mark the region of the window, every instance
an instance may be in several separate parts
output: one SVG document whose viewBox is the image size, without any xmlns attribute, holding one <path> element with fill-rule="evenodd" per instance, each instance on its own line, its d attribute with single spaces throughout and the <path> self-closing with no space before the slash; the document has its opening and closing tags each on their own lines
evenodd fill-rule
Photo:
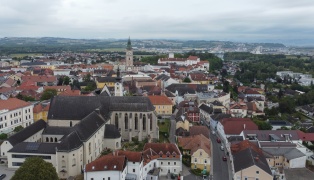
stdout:
<svg viewBox="0 0 314 180">
<path fill-rule="evenodd" d="M 197 162 L 197 158 L 195 158 L 195 162 Z"/>
<path fill-rule="evenodd" d="M 150 130 L 152 130 L 153 123 L 152 122 L 152 118 L 150 118 Z"/>
<path fill-rule="evenodd" d="M 115 125 L 118 130 L 119 127 L 119 123 L 118 114 L 116 112 L 115 117 Z"/>
<path fill-rule="evenodd" d="M 205 158 L 204 163 L 207 163 L 207 159 L 206 160 Z"/>
<path fill-rule="evenodd" d="M 62 168 L 65 168 L 66 166 L 65 160 L 62 160 L 61 165 L 62 163 Z"/>
<path fill-rule="evenodd" d="M 259 174 L 259 171 L 256 171 L 256 174 Z"/>
<path fill-rule="evenodd" d="M 176 165 L 176 162 L 174 162 L 174 165 Z"/>
<path fill-rule="evenodd" d="M 136 112 L 135 117 L 135 130 L 138 130 L 138 116 Z"/>
<path fill-rule="evenodd" d="M 135 172 L 135 169 L 133 169 L 133 172 Z"/>
<path fill-rule="evenodd" d="M 146 115 L 144 113 L 142 121 L 143 121 L 142 125 L 143 123 L 143 129 L 145 132 L 146 128 Z"/>
<path fill-rule="evenodd" d="M 163 162 L 161 162 L 161 165 L 163 165 Z"/>
<path fill-rule="evenodd" d="M 170 165 L 170 162 L 168 162 L 168 165 Z"/>
<path fill-rule="evenodd" d="M 89 143 L 89 154 L 91 154 L 91 143 Z"/>
<path fill-rule="evenodd" d="M 76 158 L 73 158 L 72 161 L 72 166 L 76 166 Z"/>
<path fill-rule="evenodd" d="M 128 115 L 129 114 L 125 113 L 125 123 L 124 121 L 125 125 L 125 130 L 129 129 L 128 128 Z"/>
</svg>

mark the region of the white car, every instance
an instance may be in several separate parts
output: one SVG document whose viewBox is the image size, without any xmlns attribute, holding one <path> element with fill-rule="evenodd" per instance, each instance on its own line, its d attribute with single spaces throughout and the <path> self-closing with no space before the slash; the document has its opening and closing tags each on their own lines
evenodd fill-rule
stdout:
<svg viewBox="0 0 314 180">
<path fill-rule="evenodd" d="M 224 148 L 222 144 L 220 147 L 223 152 L 224 150 Z"/>
</svg>

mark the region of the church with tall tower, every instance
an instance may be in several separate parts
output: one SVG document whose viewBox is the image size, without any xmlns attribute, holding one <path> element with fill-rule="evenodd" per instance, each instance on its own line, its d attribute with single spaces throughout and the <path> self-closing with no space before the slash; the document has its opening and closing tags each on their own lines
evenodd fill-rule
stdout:
<svg viewBox="0 0 314 180">
<path fill-rule="evenodd" d="M 133 65 L 133 51 L 131 43 L 130 37 L 129 37 L 126 50 L 125 63 L 125 71 L 133 71 L 134 66 Z"/>
</svg>

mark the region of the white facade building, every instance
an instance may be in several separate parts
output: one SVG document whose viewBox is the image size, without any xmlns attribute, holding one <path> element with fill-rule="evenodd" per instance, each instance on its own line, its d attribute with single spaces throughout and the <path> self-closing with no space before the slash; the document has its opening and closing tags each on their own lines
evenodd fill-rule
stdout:
<svg viewBox="0 0 314 180">
<path fill-rule="evenodd" d="M 14 98 L 10 98 L 6 100 L 0 100 L 0 133 L 9 133 L 13 131 L 15 127 L 19 126 L 26 127 L 33 123 L 33 105 L 30 103 Z"/>
</svg>

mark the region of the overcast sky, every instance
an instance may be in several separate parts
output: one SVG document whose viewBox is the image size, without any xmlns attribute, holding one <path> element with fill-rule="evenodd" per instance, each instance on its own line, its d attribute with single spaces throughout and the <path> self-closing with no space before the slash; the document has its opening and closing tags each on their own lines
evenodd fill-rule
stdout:
<svg viewBox="0 0 314 180">
<path fill-rule="evenodd" d="M 314 0 L 201 0 L 0 0 L 0 37 L 55 37 L 78 38 L 128 38 L 130 35 L 132 39 L 157 39 L 164 38 L 168 39 L 241 40 L 258 40 L 297 39 L 314 39 Z"/>
</svg>

